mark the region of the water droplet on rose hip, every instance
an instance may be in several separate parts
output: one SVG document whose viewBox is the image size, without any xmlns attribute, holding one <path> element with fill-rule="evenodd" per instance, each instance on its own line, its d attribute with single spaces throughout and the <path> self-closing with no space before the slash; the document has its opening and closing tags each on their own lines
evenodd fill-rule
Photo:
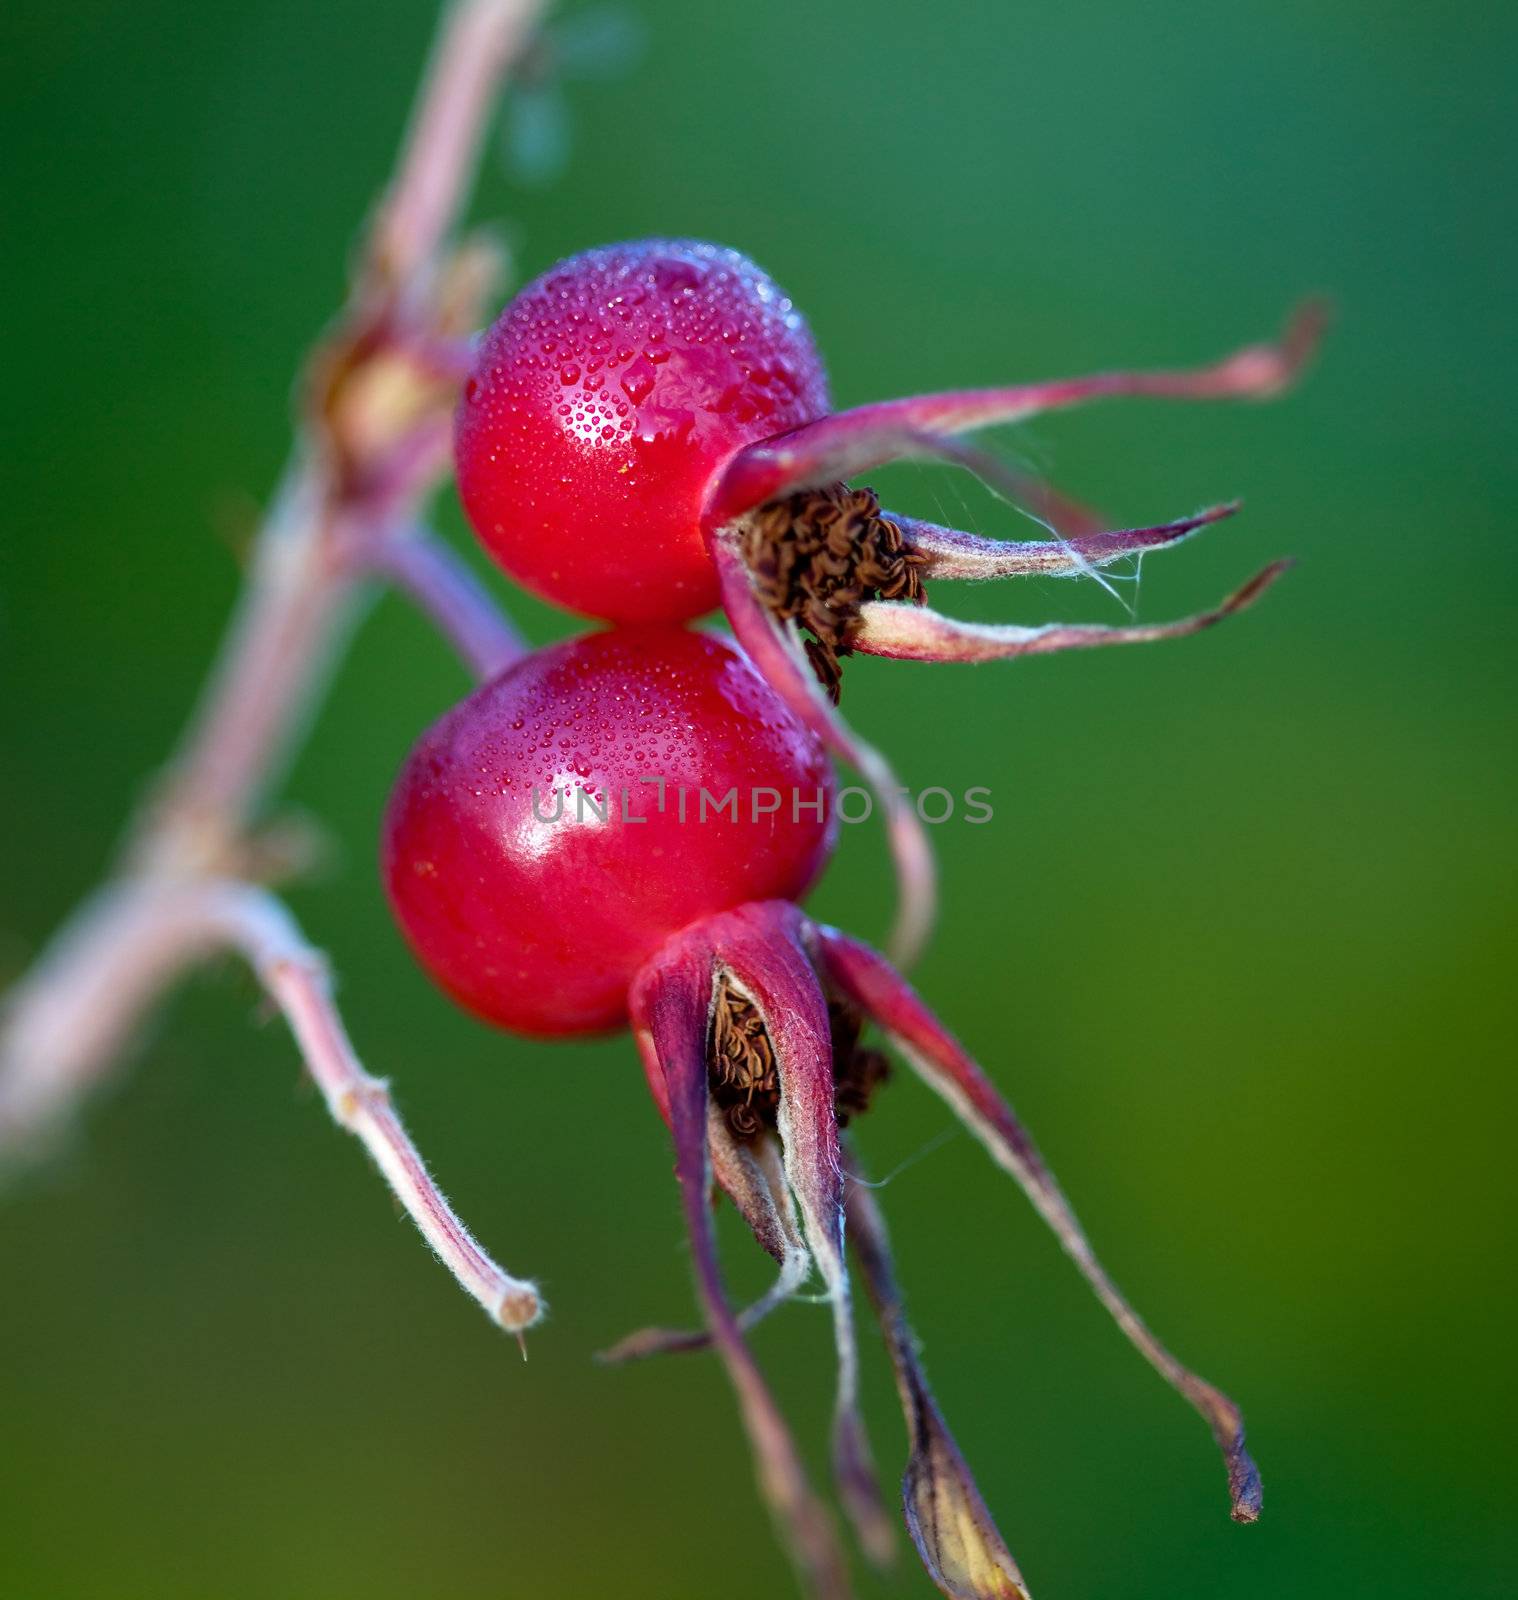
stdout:
<svg viewBox="0 0 1518 1600">
<path fill-rule="evenodd" d="M 633 404 L 640 404 L 651 392 L 655 384 L 656 376 L 652 363 L 645 358 L 641 358 L 626 369 L 621 379 L 621 387 Z"/>
<path fill-rule="evenodd" d="M 670 257 L 660 257 L 652 263 L 652 273 L 655 283 L 660 290 L 666 293 L 693 292 L 700 284 L 700 272 L 693 264 Z"/>
</svg>

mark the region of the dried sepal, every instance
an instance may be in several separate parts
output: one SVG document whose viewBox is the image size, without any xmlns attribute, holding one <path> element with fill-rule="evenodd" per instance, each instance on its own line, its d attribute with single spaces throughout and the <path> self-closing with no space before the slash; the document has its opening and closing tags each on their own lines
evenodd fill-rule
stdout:
<svg viewBox="0 0 1518 1600">
<path fill-rule="evenodd" d="M 1033 541 L 1005 541 L 988 539 L 945 526 L 892 515 L 907 542 L 925 558 L 925 573 L 929 578 L 983 580 L 1029 575 L 1072 576 L 1098 569 L 1120 559 L 1177 544 L 1195 532 L 1237 513 L 1239 501 L 1207 508 L 1190 517 L 1163 524 L 1128 529 L 1073 532 L 1056 539 Z"/>
<path fill-rule="evenodd" d="M 746 1332 L 796 1295 L 809 1275 L 812 1262 L 799 1228 L 793 1199 L 785 1180 L 776 1137 L 769 1132 L 751 1141 L 737 1139 L 722 1109 L 713 1102 L 708 1105 L 708 1145 L 714 1179 L 742 1215 L 758 1243 L 779 1263 L 780 1271 L 768 1291 L 738 1314 L 739 1326 Z M 711 1338 L 708 1330 L 649 1327 L 628 1335 L 596 1358 L 603 1364 L 618 1365 L 662 1355 L 693 1352 L 710 1348 Z"/>
<path fill-rule="evenodd" d="M 798 1287 L 809 1271 L 810 1261 L 797 1219 L 794 1201 L 787 1184 L 777 1138 L 767 1133 L 748 1141 L 736 1136 L 721 1109 L 712 1103 L 709 1115 L 709 1148 L 715 1180 L 741 1214 L 758 1242 L 782 1267 L 782 1276 Z"/>
<path fill-rule="evenodd" d="M 686 936 L 675 941 L 635 979 L 630 1000 L 634 1031 L 651 1046 L 645 1068 L 660 1081 L 654 1095 L 671 1128 L 683 1209 L 690 1238 L 698 1294 L 710 1332 L 733 1385 L 754 1454 L 759 1486 L 808 1590 L 820 1600 L 847 1600 L 851 1592 L 847 1569 L 827 1513 L 812 1490 L 790 1434 L 744 1338 L 721 1282 L 709 1196 L 712 1176 L 708 1142 L 707 1030 L 716 974 L 710 951 Z"/>
<path fill-rule="evenodd" d="M 1070 650 L 1155 642 L 1189 636 L 1213 626 L 1253 604 L 1293 563 L 1284 559 L 1268 566 L 1217 606 L 1171 622 L 1115 626 L 1096 624 L 1050 624 L 1034 627 L 959 621 L 923 607 L 871 602 L 862 607 L 852 644 L 858 652 L 895 659 L 934 662 L 980 662 Z"/>
<path fill-rule="evenodd" d="M 833 1435 L 834 1472 L 843 1504 L 867 1554 L 878 1563 L 888 1561 L 894 1548 L 890 1523 L 884 1512 L 859 1411 L 858 1358 L 844 1249 L 843 1177 L 836 1112 L 831 1023 L 826 1002 L 808 956 L 798 937 L 802 917 L 793 905 L 780 903 L 750 906 L 712 921 L 712 936 L 726 979 L 750 998 L 772 1043 L 779 1080 L 777 1123 L 786 1180 L 799 1206 L 808 1247 L 825 1285 L 833 1318 L 838 1372 Z"/>
<path fill-rule="evenodd" d="M 833 928 L 816 928 L 811 939 L 829 981 L 873 1019 L 924 1081 L 939 1094 L 983 1143 L 996 1162 L 1018 1182 L 1113 1319 L 1144 1357 L 1206 1420 L 1226 1463 L 1233 1520 L 1246 1524 L 1260 1516 L 1262 1494 L 1259 1473 L 1246 1447 L 1242 1413 L 1227 1395 L 1182 1365 L 1148 1328 L 1100 1264 L 1085 1233 L 1021 1121 L 984 1072 L 883 957 Z"/>
<path fill-rule="evenodd" d="M 895 1278 L 884 1221 L 874 1196 L 851 1161 L 846 1206 L 848 1235 L 861 1276 L 878 1319 L 893 1368 L 910 1440 L 910 1453 L 902 1484 L 904 1519 L 926 1571 L 943 1594 L 954 1600 L 1029 1600 L 1026 1584 L 986 1505 L 930 1390 Z"/>
<path fill-rule="evenodd" d="M 739 451 L 727 465 L 711 493 L 708 515 L 713 524 L 728 521 L 786 492 L 863 472 L 924 451 L 926 441 L 1022 420 L 1104 398 L 1148 397 L 1195 401 L 1223 399 L 1269 399 L 1282 391 L 1302 369 L 1316 347 L 1326 320 L 1323 306 L 1313 303 L 1299 309 L 1277 341 L 1249 346 L 1209 367 L 1179 371 L 1124 371 L 1007 387 L 954 391 L 875 403 L 831 415 Z"/>
</svg>

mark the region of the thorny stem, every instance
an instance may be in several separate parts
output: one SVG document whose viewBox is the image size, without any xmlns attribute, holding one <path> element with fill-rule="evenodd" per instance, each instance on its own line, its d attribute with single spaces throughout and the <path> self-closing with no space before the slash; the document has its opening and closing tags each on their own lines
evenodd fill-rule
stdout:
<svg viewBox="0 0 1518 1600">
<path fill-rule="evenodd" d="M 260 855 L 252 829 L 316 707 L 358 608 L 361 576 L 383 571 L 423 598 L 476 667 L 515 648 L 508 624 L 488 622 L 488 601 L 444 568 L 433 546 L 400 546 L 438 472 L 451 391 L 424 355 L 471 325 L 486 284 L 479 249 L 449 247 L 500 80 L 528 45 L 547 0 L 454 0 L 447 10 L 391 186 L 363 244 L 349 302 L 311 364 L 310 393 L 284 480 L 260 528 L 241 600 L 177 755 L 130 834 L 115 878 L 81 904 L 7 1001 L 0 1023 L 0 1157 L 28 1150 L 48 1121 L 60 1118 L 110 1065 L 143 1012 L 183 967 L 216 941 L 208 906 L 242 908 L 220 935 L 248 952 L 288 1017 L 335 1115 L 361 1138 L 398 1196 L 463 1286 L 509 1328 L 523 1327 L 537 1315 L 534 1292 L 492 1264 L 449 1210 L 375 1083 L 360 1070 L 327 996 L 319 964 L 276 901 L 244 882 Z"/>
</svg>

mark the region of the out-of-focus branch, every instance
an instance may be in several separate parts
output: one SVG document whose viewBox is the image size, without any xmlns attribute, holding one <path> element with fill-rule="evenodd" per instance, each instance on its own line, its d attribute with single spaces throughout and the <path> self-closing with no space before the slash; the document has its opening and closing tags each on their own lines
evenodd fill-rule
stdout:
<svg viewBox="0 0 1518 1600">
<path fill-rule="evenodd" d="M 439 629 L 477 679 L 488 680 L 525 653 L 526 643 L 463 562 L 439 538 L 424 529 L 414 529 L 392 538 L 369 541 L 358 554 L 359 569 L 375 573 L 409 596 Z"/>
<path fill-rule="evenodd" d="M 276 903 L 245 882 L 268 856 L 254 831 L 341 654 L 368 575 L 404 576 L 413 590 L 435 552 L 399 553 L 443 467 L 458 364 L 445 358 L 476 325 L 501 276 L 500 252 L 480 238 L 451 245 L 498 88 L 511 65 L 528 47 L 547 0 L 456 0 L 447 8 L 395 174 L 360 248 L 349 301 L 310 359 L 291 462 L 257 536 L 241 599 L 179 750 L 129 835 L 117 875 L 76 910 L 0 1013 L 0 1158 L 61 1118 L 111 1065 L 147 1006 L 209 944 L 230 941 L 248 953 L 293 1024 L 335 1115 L 360 1136 L 428 1238 L 473 1295 L 510 1329 L 526 1326 L 528 1286 L 499 1273 L 448 1210 L 374 1082 L 362 1074 L 326 996 L 320 968 Z M 508 624 L 489 625 L 484 595 L 435 578 L 455 639 L 467 632 L 474 664 L 512 647 Z M 207 915 L 211 904 L 242 907 L 230 927 Z"/>
<path fill-rule="evenodd" d="M 455 221 L 468 180 L 475 167 L 491 108 L 502 78 L 530 42 L 547 0 L 457 0 L 437 41 L 392 185 L 383 201 L 371 235 L 367 266 L 384 283 L 405 287 L 429 270 L 437 251 Z"/>
<path fill-rule="evenodd" d="M 545 0 L 457 0 L 446 14 L 393 182 L 362 246 L 350 302 L 310 362 L 305 405 L 292 462 L 258 537 L 243 597 L 184 743 L 128 849 L 133 869 L 170 876 L 239 870 L 239 838 L 280 776 L 339 652 L 355 603 L 353 552 L 416 522 L 418 506 L 443 466 L 456 375 L 434 358 L 478 323 L 481 304 L 496 286 L 488 247 L 478 240 L 445 254 L 446 236 L 462 207 L 499 79 L 528 44 Z"/>
<path fill-rule="evenodd" d="M 46 952 L 7 999 L 8 1013 L 0 1044 L 0 1156 L 36 1155 L 108 1068 L 145 1007 L 162 986 L 206 948 L 194 890 L 142 878 L 126 878 L 98 890 L 55 937 Z"/>
</svg>

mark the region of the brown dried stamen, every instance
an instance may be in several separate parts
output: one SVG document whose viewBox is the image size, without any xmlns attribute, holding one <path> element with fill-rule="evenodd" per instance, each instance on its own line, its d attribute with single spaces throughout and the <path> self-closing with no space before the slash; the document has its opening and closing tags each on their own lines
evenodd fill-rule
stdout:
<svg viewBox="0 0 1518 1600">
<path fill-rule="evenodd" d="M 749 1141 L 776 1125 L 781 1092 L 773 1047 L 755 1005 L 725 978 L 719 979 L 708 1044 L 708 1067 L 711 1096 L 724 1111 L 734 1136 Z M 867 1109 L 876 1089 L 890 1076 L 889 1062 L 880 1051 L 859 1047 L 862 1019 L 856 1010 L 840 1001 L 829 1001 L 837 1114 L 840 1125 Z"/>
<path fill-rule="evenodd" d="M 865 1020 L 857 1009 L 841 1000 L 829 1000 L 829 1018 L 832 1031 L 836 1114 L 840 1127 L 846 1126 L 851 1118 L 868 1110 L 877 1089 L 887 1082 L 891 1074 L 890 1062 L 885 1053 L 877 1049 L 862 1047 L 859 1042 Z"/>
<path fill-rule="evenodd" d="M 841 658 L 851 653 L 850 636 L 864 602 L 877 599 L 922 602 L 924 594 L 921 572 L 928 559 L 908 545 L 898 524 L 883 515 L 874 491 L 836 483 L 771 501 L 744 519 L 743 554 L 760 601 L 780 620 L 794 620 L 810 637 L 804 641 L 810 663 L 833 702 L 837 703 L 841 681 Z"/>
<path fill-rule="evenodd" d="M 708 1052 L 709 1083 L 714 1100 L 725 1111 L 734 1135 L 749 1140 L 775 1124 L 779 1101 L 779 1085 L 773 1048 L 756 1007 L 724 978 L 720 979 L 713 1009 Z"/>
</svg>

